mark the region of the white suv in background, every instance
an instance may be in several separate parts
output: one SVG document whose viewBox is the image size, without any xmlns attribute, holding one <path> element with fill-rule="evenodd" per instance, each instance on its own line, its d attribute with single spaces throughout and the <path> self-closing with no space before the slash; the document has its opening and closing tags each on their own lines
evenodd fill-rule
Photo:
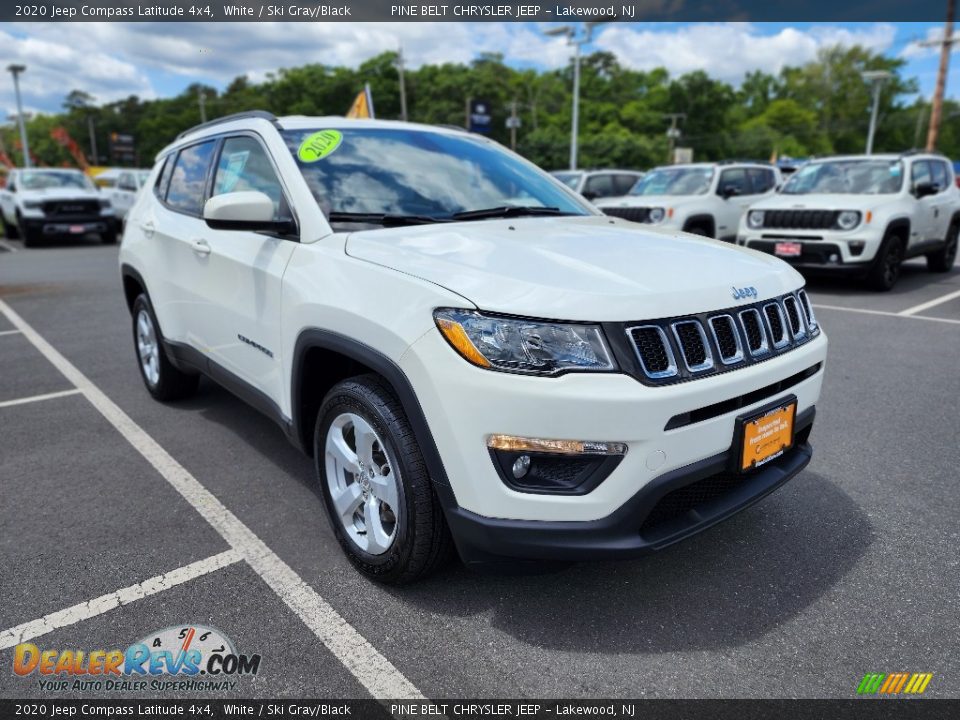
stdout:
<svg viewBox="0 0 960 720">
<path fill-rule="evenodd" d="M 910 153 L 900 155 L 843 156 L 812 160 L 800 168 L 789 180 L 778 195 L 752 205 L 740 228 L 738 244 L 779 256 L 799 268 L 848 273 L 865 277 L 874 290 L 890 290 L 899 278 L 902 261 L 925 254 L 930 271 L 949 272 L 955 263 L 960 225 L 960 194 L 950 162 L 938 154 Z"/>
<path fill-rule="evenodd" d="M 644 172 L 629 170 L 605 169 L 601 170 L 577 170 L 555 171 L 550 174 L 572 189 L 591 201 L 603 198 L 624 196 L 628 194 L 631 189 L 643 176 Z"/>
<path fill-rule="evenodd" d="M 275 420 L 295 445 L 312 455 L 324 505 L 341 546 L 360 572 L 384 582 L 410 582 L 439 566 L 455 547 L 468 564 L 627 557 L 664 547 L 718 522 L 755 502 L 800 472 L 813 453 L 808 441 L 823 376 L 827 346 L 798 273 L 775 257 L 690 236 L 671 238 L 601 213 L 527 161 L 485 138 L 459 131 L 396 122 L 268 115 L 253 111 L 196 127 L 160 152 L 148 185 L 131 210 L 119 256 L 139 370 L 149 394 L 164 402 L 191 395 L 206 374 Z"/>
<path fill-rule="evenodd" d="M 606 214 L 671 230 L 677 230 L 731 242 L 735 241 L 740 219 L 750 204 L 772 195 L 781 181 L 779 170 L 769 164 L 726 161 L 721 163 L 704 163 L 664 166 L 651 170 L 634 187 L 628 196 L 597 201 L 595 205 Z"/>
<path fill-rule="evenodd" d="M 98 233 L 104 243 L 115 244 L 117 235 L 117 222 L 111 203 L 85 174 L 78 170 L 42 168 L 38 169 L 15 169 L 9 173 L 5 187 L 0 190 L 0 216 L 5 236 L 9 238 L 21 237 L 25 248 L 34 246 L 44 239 L 69 236 L 79 237 L 91 233 Z"/>
</svg>

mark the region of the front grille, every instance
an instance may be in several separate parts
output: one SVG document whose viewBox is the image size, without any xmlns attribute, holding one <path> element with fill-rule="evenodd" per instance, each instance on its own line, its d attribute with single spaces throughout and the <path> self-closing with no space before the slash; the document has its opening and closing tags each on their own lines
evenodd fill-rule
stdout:
<svg viewBox="0 0 960 720">
<path fill-rule="evenodd" d="M 646 222 L 649 215 L 650 208 L 646 207 L 605 207 L 601 209 L 607 215 L 617 217 L 635 222 Z"/>
<path fill-rule="evenodd" d="M 45 215 L 49 217 L 59 217 L 89 215 L 98 215 L 100 208 L 99 200 L 68 200 L 66 201 L 48 201 L 43 203 L 42 208 Z"/>
<path fill-rule="evenodd" d="M 817 210 L 765 210 L 763 228 L 786 229 L 831 229 L 835 227 L 839 211 Z"/>
<path fill-rule="evenodd" d="M 747 306 L 683 317 L 668 318 L 627 327 L 626 331 L 639 363 L 639 371 L 632 373 L 646 384 L 658 385 L 684 381 L 734 369 L 743 365 L 763 361 L 805 342 L 818 331 L 806 293 L 790 294 Z"/>
</svg>

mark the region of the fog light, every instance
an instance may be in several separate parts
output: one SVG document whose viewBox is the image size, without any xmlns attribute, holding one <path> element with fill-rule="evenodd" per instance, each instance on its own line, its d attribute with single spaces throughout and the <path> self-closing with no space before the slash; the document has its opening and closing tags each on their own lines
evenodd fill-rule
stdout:
<svg viewBox="0 0 960 720">
<path fill-rule="evenodd" d="M 865 245 L 865 241 L 851 241 L 848 243 L 848 247 L 852 255 L 857 256 L 861 255 L 864 249 Z"/>
<path fill-rule="evenodd" d="M 829 262 L 832 263 L 836 264 L 839 260 L 839 256 L 836 254 L 831 254 L 829 257 Z"/>
<path fill-rule="evenodd" d="M 529 455 L 522 455 L 513 462 L 512 471 L 514 478 L 519 479 L 523 478 L 529 471 L 531 461 Z"/>
</svg>

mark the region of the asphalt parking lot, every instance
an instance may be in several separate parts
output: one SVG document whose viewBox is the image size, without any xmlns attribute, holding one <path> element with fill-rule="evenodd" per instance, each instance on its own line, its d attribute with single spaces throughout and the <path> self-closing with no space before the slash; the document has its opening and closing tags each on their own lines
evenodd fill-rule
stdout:
<svg viewBox="0 0 960 720">
<path fill-rule="evenodd" d="M 909 262 L 895 291 L 880 295 L 842 281 L 810 280 L 809 289 L 832 346 L 812 440 L 816 455 L 807 470 L 763 502 L 699 536 L 651 557 L 631 562 L 578 565 L 556 574 L 514 577 L 475 575 L 456 564 L 424 583 L 396 590 L 371 584 L 352 570 L 326 523 L 310 460 L 299 454 L 271 422 L 207 380 L 191 401 L 167 406 L 151 401 L 139 378 L 117 268 L 117 249 L 94 242 L 26 250 L 16 240 L 0 244 L 0 434 L 0 697 L 44 697 L 35 677 L 21 678 L 11 672 L 13 645 L 27 628 L 44 648 L 122 648 L 156 630 L 195 622 L 220 629 L 244 652 L 262 654 L 259 674 L 216 696 L 269 697 L 558 697 L 852 697 L 865 672 L 933 672 L 927 696 L 960 697 L 956 657 L 960 611 L 960 495 L 958 491 L 960 372 L 960 267 L 945 275 L 928 274 L 922 261 Z"/>
</svg>

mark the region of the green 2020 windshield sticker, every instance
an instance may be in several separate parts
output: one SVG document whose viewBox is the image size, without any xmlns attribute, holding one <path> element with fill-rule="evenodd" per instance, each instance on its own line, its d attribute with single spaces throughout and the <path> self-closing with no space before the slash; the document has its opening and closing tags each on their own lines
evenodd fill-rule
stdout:
<svg viewBox="0 0 960 720">
<path fill-rule="evenodd" d="M 343 137 L 340 131 L 332 129 L 327 129 L 310 134 L 300 144 L 297 155 L 300 161 L 306 163 L 316 162 L 332 154 L 341 144 Z"/>
</svg>

